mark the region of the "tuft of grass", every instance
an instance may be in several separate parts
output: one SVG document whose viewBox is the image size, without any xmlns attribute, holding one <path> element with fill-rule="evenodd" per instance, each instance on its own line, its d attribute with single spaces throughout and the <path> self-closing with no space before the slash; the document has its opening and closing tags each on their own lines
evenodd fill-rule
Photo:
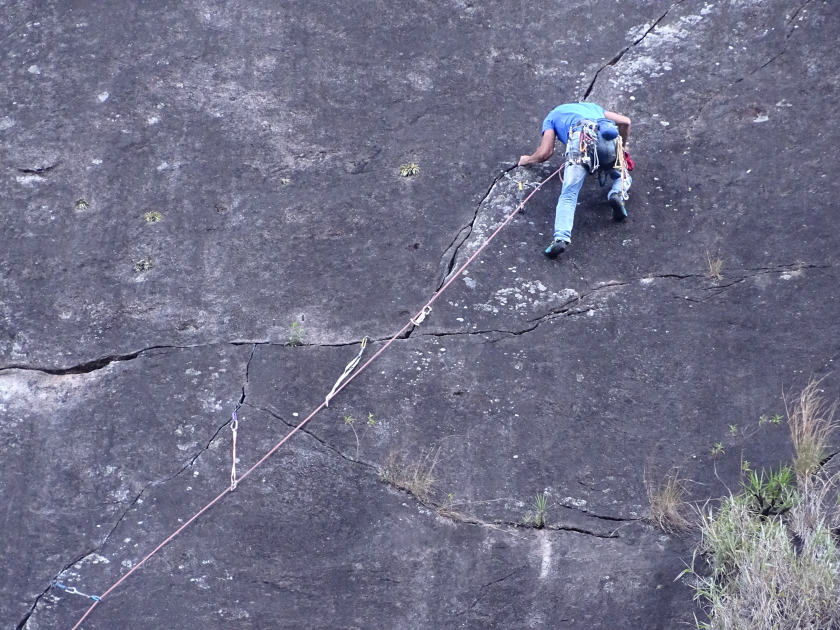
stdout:
<svg viewBox="0 0 840 630">
<path fill-rule="evenodd" d="M 775 413 L 772 417 L 765 414 L 759 417 L 759 427 L 763 426 L 767 424 L 779 425 L 784 416 Z"/>
<path fill-rule="evenodd" d="M 161 212 L 155 211 L 150 211 L 143 214 L 144 220 L 148 223 L 155 223 L 160 222 L 163 216 Z"/>
<path fill-rule="evenodd" d="M 411 177 L 419 174 L 420 170 L 419 165 L 412 162 L 413 163 L 402 164 L 399 168 L 400 175 L 403 177 Z"/>
<path fill-rule="evenodd" d="M 77 211 L 83 211 L 87 209 L 90 205 L 88 201 L 83 198 L 79 198 L 74 204 Z"/>
<path fill-rule="evenodd" d="M 301 325 L 295 320 L 291 325 L 289 331 L 289 336 L 287 345 L 292 346 L 299 346 L 304 345 L 304 340 L 305 334 Z"/>
<path fill-rule="evenodd" d="M 133 267 L 135 273 L 142 273 L 147 271 L 151 269 L 154 265 L 151 257 L 147 257 L 135 263 Z"/>
<path fill-rule="evenodd" d="M 548 494 L 544 493 L 537 493 L 531 505 L 531 510 L 524 515 L 524 523 L 537 529 L 544 529 L 547 525 L 547 517 L 549 508 L 548 501 Z"/>
<path fill-rule="evenodd" d="M 430 501 L 434 488 L 435 481 L 434 469 L 439 459 L 440 447 L 427 453 L 412 461 L 406 461 L 400 454 L 393 452 L 388 456 L 384 465 L 380 471 L 380 479 L 386 483 L 410 493 L 423 502 Z"/>
<path fill-rule="evenodd" d="M 714 445 L 710 450 L 710 452 L 713 457 L 717 457 L 721 455 L 725 454 L 725 450 L 723 444 L 720 442 Z"/>
<path fill-rule="evenodd" d="M 836 425 L 833 419 L 837 404 L 828 405 L 820 395 L 820 381 L 812 379 L 794 402 L 785 401 L 788 421 L 796 452 L 793 465 L 756 473 L 747 461 L 742 461 L 742 492 L 722 498 L 716 510 L 708 504 L 699 510 L 700 541 L 690 565 L 684 571 L 708 617 L 706 621 L 695 620 L 698 630 L 781 630 L 786 629 L 833 630 L 840 627 L 840 504 L 838 500 L 840 473 L 829 474 L 823 467 L 829 438 Z M 705 561 L 706 567 L 696 567 L 699 557 Z M 762 422 L 779 423 L 772 420 L 762 416 Z"/>
<path fill-rule="evenodd" d="M 646 469 L 645 474 L 645 483 L 648 501 L 648 508 L 645 520 L 658 526 L 667 533 L 676 534 L 689 530 L 691 526 L 690 522 L 686 519 L 683 513 L 686 504 L 683 500 L 686 491 L 684 483 L 680 478 L 677 470 L 671 470 L 662 481 L 654 481 Z"/>
<path fill-rule="evenodd" d="M 798 480 L 804 481 L 819 470 L 828 454 L 829 439 L 838 425 L 834 418 L 837 407 L 837 402 L 828 405 L 820 394 L 821 379 L 817 380 L 811 379 L 795 401 L 790 403 L 785 399 L 785 406 L 795 452 L 794 469 Z"/>
<path fill-rule="evenodd" d="M 358 461 L 360 446 L 360 442 L 358 433 L 354 425 L 355 419 L 350 415 L 344 415 L 343 417 L 346 426 L 350 426 L 353 431 L 355 437 L 356 443 L 356 455 L 355 459 Z"/>
<path fill-rule="evenodd" d="M 706 621 L 696 620 L 698 630 L 762 630 L 803 628 L 827 630 L 837 628 L 840 621 L 840 551 L 832 531 L 840 521 L 840 513 L 835 498 L 837 476 L 827 479 L 810 478 L 798 489 L 790 489 L 791 509 L 784 515 L 764 515 L 756 509 L 754 498 L 748 491 L 723 498 L 716 511 L 707 506 L 700 511 L 701 540 L 691 564 L 683 573 L 688 575 L 695 591 L 695 600 L 700 601 L 708 617 Z M 698 557 L 705 559 L 706 568 L 696 567 Z"/>
<path fill-rule="evenodd" d="M 707 259 L 707 264 L 708 266 L 706 276 L 716 281 L 723 279 L 722 278 L 723 259 L 719 257 L 712 258 L 708 252 L 706 253 Z"/>
</svg>

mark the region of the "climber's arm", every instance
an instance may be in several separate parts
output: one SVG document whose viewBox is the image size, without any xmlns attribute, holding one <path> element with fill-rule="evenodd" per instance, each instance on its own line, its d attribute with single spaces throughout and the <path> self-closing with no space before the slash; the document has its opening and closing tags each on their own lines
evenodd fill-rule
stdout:
<svg viewBox="0 0 840 630">
<path fill-rule="evenodd" d="M 627 146 L 629 140 L 629 136 L 631 124 L 631 119 L 626 116 L 612 112 L 606 111 L 604 116 L 616 123 L 624 145 Z"/>
<path fill-rule="evenodd" d="M 541 163 L 547 161 L 553 154 L 555 142 L 555 131 L 552 129 L 547 129 L 542 135 L 542 139 L 540 144 L 535 153 L 531 155 L 522 155 L 518 164 L 520 166 L 533 163 Z"/>
</svg>

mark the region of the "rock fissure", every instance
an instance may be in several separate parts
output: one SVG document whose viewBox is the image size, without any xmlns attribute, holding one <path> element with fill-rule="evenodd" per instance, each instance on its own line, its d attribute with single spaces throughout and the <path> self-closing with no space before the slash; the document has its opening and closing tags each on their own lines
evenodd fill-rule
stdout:
<svg viewBox="0 0 840 630">
<path fill-rule="evenodd" d="M 19 623 L 15 626 L 15 630 L 23 630 L 29 620 L 34 612 L 37 606 L 40 601 L 49 591 L 52 587 L 52 581 L 46 588 L 46 589 L 36 597 L 30 608 Z"/>
<path fill-rule="evenodd" d="M 38 604 L 43 597 L 46 596 L 53 587 L 54 583 L 60 580 L 62 574 L 75 564 L 81 561 L 90 555 L 97 552 L 95 550 L 83 554 L 63 567 L 49 583 L 45 589 L 36 597 L 28 611 L 21 620 L 15 627 L 15 630 L 23 630 L 34 612 Z"/>
<path fill-rule="evenodd" d="M 587 288 L 591 290 L 591 286 L 589 282 L 583 273 L 574 261 L 570 261 L 572 265 L 579 275 L 581 279 L 586 284 Z"/>
<path fill-rule="evenodd" d="M 324 447 L 332 451 L 343 459 L 354 464 L 358 464 L 370 469 L 379 470 L 374 465 L 359 459 L 354 459 L 346 455 L 337 448 L 333 446 L 304 427 L 300 427 L 298 430 L 314 439 Z M 259 407 L 248 402 L 245 406 L 264 412 L 281 421 L 289 428 L 295 428 L 300 426 L 289 422 L 280 415 L 272 410 L 268 408 Z"/>
<path fill-rule="evenodd" d="M 59 163 L 55 163 L 41 167 L 27 168 L 20 168 L 16 169 L 21 173 L 28 174 L 40 175 L 51 171 L 57 167 Z"/>
<path fill-rule="evenodd" d="M 806 0 L 791 16 L 787 23 L 789 25 L 793 23 L 798 16 L 813 0 Z M 794 29 L 791 29 L 788 34 L 788 38 L 792 34 Z"/>
<path fill-rule="evenodd" d="M 706 108 L 728 89 L 751 77 L 771 64 L 784 54 L 787 50 L 789 40 L 795 29 L 791 28 L 786 34 L 782 50 L 758 67 L 732 82 L 714 91 L 712 95 L 707 99 L 703 103 L 697 112 L 692 118 L 692 122 L 688 128 L 687 135 L 690 137 L 694 128 L 699 121 L 701 116 Z M 806 2 L 797 9 L 787 23 L 789 26 L 799 14 L 812 0 L 806 0 Z"/>
<path fill-rule="evenodd" d="M 130 353 L 119 355 L 111 355 L 65 368 L 54 368 L 14 364 L 0 367 L 0 373 L 13 370 L 34 371 L 57 376 L 85 374 L 106 368 L 112 363 L 130 361 L 138 358 L 151 351 L 158 350 L 196 349 L 215 346 L 226 343 L 235 346 L 251 344 L 253 347 L 246 366 L 246 384 L 251 361 L 258 346 L 289 346 L 289 344 L 267 341 L 232 341 L 189 345 L 154 345 Z M 794 272 L 804 269 L 821 269 L 832 268 L 831 264 L 813 264 L 794 263 L 772 267 L 759 267 L 742 270 L 751 273 L 731 279 L 730 284 L 705 287 L 704 290 L 726 289 L 747 279 L 769 273 L 779 273 Z M 643 279 L 676 279 L 709 278 L 703 274 L 660 273 L 647 275 L 642 278 L 624 281 L 611 281 L 600 284 L 573 301 L 579 302 L 599 291 L 608 288 L 628 285 Z M 535 327 L 519 330 L 506 330 L 490 329 L 475 331 L 451 331 L 431 333 L 424 333 L 420 336 L 436 336 L 477 335 L 493 333 L 519 335 L 532 331 Z M 346 347 L 359 345 L 362 340 L 350 340 L 331 343 L 303 343 L 298 347 Z M 567 309 L 563 308 L 568 302 L 562 306 L 528 322 L 538 322 L 556 315 L 567 314 Z M 382 343 L 389 341 L 391 337 L 368 338 L 371 343 Z M 399 340 L 407 339 L 416 327 L 412 326 Z M 689 298 L 680 298 L 692 301 L 703 301 Z M 592 310 L 591 306 L 583 311 Z"/>
<path fill-rule="evenodd" d="M 600 68 L 595 74 L 581 100 L 588 98 L 596 82 L 598 77 L 603 70 L 608 67 L 615 66 L 624 56 L 628 52 L 643 41 L 665 18 L 677 5 L 681 4 L 685 0 L 679 0 L 671 5 L 638 39 L 623 49 L 608 62 Z"/>
<path fill-rule="evenodd" d="M 480 588 L 480 593 L 476 599 L 464 610 L 456 614 L 455 616 L 460 616 L 466 614 L 475 608 L 475 607 L 486 595 L 489 588 L 494 585 L 504 581 L 525 569 L 528 565 L 523 565 L 499 579 L 484 585 Z"/>
<path fill-rule="evenodd" d="M 208 450 L 219 435 L 226 427 L 230 426 L 233 420 L 233 413 L 222 425 L 221 424 L 207 442 L 203 448 L 192 456 L 188 462 L 176 473 L 170 477 L 160 482 L 154 482 L 155 486 L 172 480 L 194 465 L 200 456 Z M 237 409 L 245 404 L 247 394 L 246 389 L 249 378 L 249 368 L 258 344 L 255 343 L 245 366 L 245 381 L 241 388 L 241 393 L 237 403 Z"/>
<path fill-rule="evenodd" d="M 566 531 L 607 539 L 619 538 L 619 536 L 613 532 L 608 534 L 601 534 L 578 527 L 556 525 L 558 526 L 547 526 L 546 529 L 552 531 Z"/>
<path fill-rule="evenodd" d="M 148 482 L 140 491 L 122 513 L 108 532 L 93 550 L 85 553 L 62 568 L 50 582 L 43 592 L 38 595 L 24 618 L 16 625 L 16 630 L 22 630 L 33 613 L 40 599 L 47 594 L 52 587 L 70 567 L 91 555 L 96 553 L 103 548 L 131 510 L 136 506 L 145 492 L 151 487 L 163 484 L 174 479 L 193 465 L 202 454 L 207 451 L 222 430 L 231 423 L 232 417 L 219 427 L 208 441 L 205 447 L 193 455 L 190 459 L 179 471 L 163 480 Z M 257 344 L 254 344 L 246 365 L 245 374 L 245 383 L 242 387 L 241 394 L 237 405 L 242 406 L 245 402 L 250 363 L 256 350 Z M 133 359 L 146 351 L 155 348 L 151 348 L 133 353 Z M 123 358 L 118 360 L 132 360 Z"/>
<path fill-rule="evenodd" d="M 491 184 L 476 206 L 473 216 L 469 223 L 460 229 L 458 233 L 444 252 L 442 260 L 446 259 L 447 253 L 451 251 L 443 276 L 435 291 L 436 294 L 442 288 L 453 269 L 459 252 L 461 247 L 469 237 L 473 229 L 482 205 L 492 193 L 497 184 L 504 178 L 507 173 L 518 167 L 516 165 L 503 170 L 496 176 Z"/>
<path fill-rule="evenodd" d="M 473 516 L 462 514 L 451 509 L 445 505 L 439 504 L 427 498 L 420 497 L 407 488 L 398 487 L 398 491 L 404 492 L 424 507 L 434 512 L 440 517 L 455 523 L 471 524 L 485 527 L 504 526 L 522 529 L 535 529 L 534 527 L 513 521 L 495 520 L 491 522 L 485 521 Z M 365 461 L 347 456 L 339 449 L 301 426 L 299 431 L 307 435 L 323 446 L 350 463 L 360 465 L 369 470 L 375 471 L 378 477 L 380 469 L 375 465 Z M 552 531 L 568 531 L 603 538 L 619 538 L 614 533 L 606 534 L 600 533 L 576 526 L 552 525 L 545 528 Z M 267 413 L 290 428 L 298 426 L 287 421 L 282 416 L 270 409 L 248 403 L 244 406 Z M 597 515 L 582 511 L 586 515 L 597 519 L 618 522 L 634 521 L 639 519 L 627 519 Z"/>
<path fill-rule="evenodd" d="M 111 355 L 65 368 L 57 368 L 39 367 L 22 364 L 13 364 L 0 367 L 0 372 L 12 370 L 36 371 L 51 375 L 58 376 L 85 374 L 103 369 L 116 362 L 122 362 L 134 360 L 146 353 L 155 350 L 193 349 L 217 344 L 204 344 L 189 346 L 163 345 L 150 346 L 131 353 L 120 355 Z"/>
<path fill-rule="evenodd" d="M 763 69 L 767 67 L 787 52 L 788 42 L 795 31 L 795 25 L 788 30 L 785 36 L 784 44 L 781 51 L 776 54 L 763 64 L 748 74 L 735 81 L 732 85 L 734 85 L 752 76 Z M 807 1 L 803 4 L 795 11 L 787 22 L 789 26 L 794 22 L 796 18 L 812 0 L 805 0 Z"/>
</svg>

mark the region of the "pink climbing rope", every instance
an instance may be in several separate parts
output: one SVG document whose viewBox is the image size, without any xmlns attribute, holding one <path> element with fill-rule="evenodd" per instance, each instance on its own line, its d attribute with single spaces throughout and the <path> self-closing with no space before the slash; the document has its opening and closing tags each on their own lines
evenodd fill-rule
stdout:
<svg viewBox="0 0 840 630">
<path fill-rule="evenodd" d="M 101 595 L 87 610 L 71 630 L 78 630 L 81 624 L 104 598 L 114 590 L 161 549 L 177 536 L 201 515 L 231 491 L 274 453 L 319 412 L 327 405 L 325 400 L 259 460 L 229 486 L 215 498 L 197 512 L 179 528 L 157 546 Z M 480 246 L 419 311 L 417 315 L 411 319 L 380 348 L 377 352 L 352 374 L 334 391 L 334 397 L 362 372 L 401 335 L 416 321 L 421 321 L 430 310 L 432 304 L 511 220 L 539 189 L 548 181 L 563 170 L 565 164 L 540 183 Z"/>
</svg>

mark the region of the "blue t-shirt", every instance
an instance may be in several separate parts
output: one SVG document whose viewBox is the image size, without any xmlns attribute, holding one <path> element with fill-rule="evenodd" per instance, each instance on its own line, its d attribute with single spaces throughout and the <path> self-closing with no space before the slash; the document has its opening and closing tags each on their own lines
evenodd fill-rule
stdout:
<svg viewBox="0 0 840 630">
<path fill-rule="evenodd" d="M 565 144 L 568 142 L 568 132 L 571 126 L 580 119 L 586 119 L 596 121 L 601 118 L 605 118 L 605 110 L 597 104 L 591 103 L 571 103 L 558 106 L 550 112 L 545 119 L 542 126 L 542 133 L 549 129 L 553 129 L 558 139 Z"/>
</svg>

